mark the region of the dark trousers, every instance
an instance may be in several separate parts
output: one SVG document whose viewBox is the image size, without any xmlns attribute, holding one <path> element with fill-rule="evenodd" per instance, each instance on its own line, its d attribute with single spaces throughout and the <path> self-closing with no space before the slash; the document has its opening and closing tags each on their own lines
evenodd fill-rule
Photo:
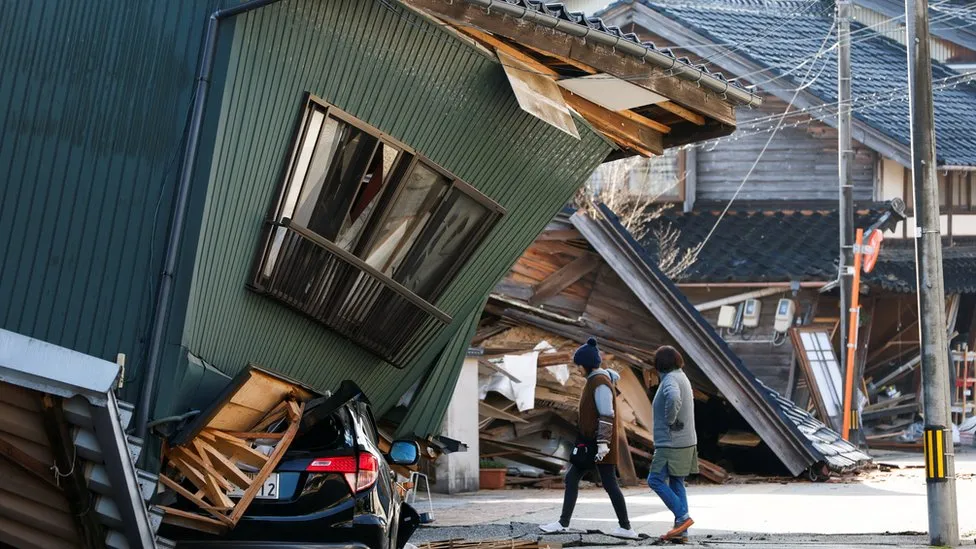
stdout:
<svg viewBox="0 0 976 549">
<path fill-rule="evenodd" d="M 625 500 L 617 482 L 614 464 L 597 464 L 596 468 L 600 475 L 603 487 L 609 496 L 621 528 L 630 529 L 630 523 L 628 518 Z M 565 478 L 565 489 L 562 513 L 559 521 L 564 527 L 568 527 L 577 501 L 579 483 L 585 471 L 572 464 Z"/>
</svg>

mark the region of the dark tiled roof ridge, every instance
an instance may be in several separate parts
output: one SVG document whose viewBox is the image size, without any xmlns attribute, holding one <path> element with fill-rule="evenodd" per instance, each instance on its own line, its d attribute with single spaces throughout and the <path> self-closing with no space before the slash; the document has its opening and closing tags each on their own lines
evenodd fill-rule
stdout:
<svg viewBox="0 0 976 549">
<path fill-rule="evenodd" d="M 654 51 L 676 60 L 679 63 L 700 71 L 706 75 L 727 83 L 732 87 L 752 93 L 748 89 L 734 79 L 727 78 L 722 71 L 714 71 L 706 64 L 696 65 L 687 58 L 683 57 L 678 57 L 668 48 L 660 48 L 650 41 L 641 41 L 637 34 L 623 32 L 619 27 L 606 25 L 598 15 L 591 16 L 579 11 L 570 11 L 564 4 L 556 2 L 544 2 L 540 0 L 500 0 L 506 3 L 517 6 L 575 24 L 599 31 Z M 603 13 L 604 9 L 596 13 Z"/>
</svg>

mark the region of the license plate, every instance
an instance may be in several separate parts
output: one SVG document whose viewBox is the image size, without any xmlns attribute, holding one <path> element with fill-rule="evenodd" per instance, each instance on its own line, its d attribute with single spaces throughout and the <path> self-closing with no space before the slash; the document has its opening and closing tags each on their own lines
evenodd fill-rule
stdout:
<svg viewBox="0 0 976 549">
<path fill-rule="evenodd" d="M 256 496 L 256 499 L 279 499 L 279 473 L 272 473 L 265 481 L 260 490 Z M 244 491 L 239 488 L 237 488 L 228 494 L 229 496 L 238 498 L 243 497 Z M 248 475 L 253 479 L 255 475 Z"/>
</svg>

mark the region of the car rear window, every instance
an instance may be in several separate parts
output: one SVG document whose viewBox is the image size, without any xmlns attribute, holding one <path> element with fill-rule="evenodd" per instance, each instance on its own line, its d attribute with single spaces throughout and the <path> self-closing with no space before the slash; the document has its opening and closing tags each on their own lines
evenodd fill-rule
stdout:
<svg viewBox="0 0 976 549">
<path fill-rule="evenodd" d="M 314 409 L 308 411 L 303 419 L 302 427 L 291 446 L 290 450 L 309 451 L 339 450 L 353 447 L 353 438 L 349 414 L 344 406 L 333 412 L 317 416 Z"/>
</svg>

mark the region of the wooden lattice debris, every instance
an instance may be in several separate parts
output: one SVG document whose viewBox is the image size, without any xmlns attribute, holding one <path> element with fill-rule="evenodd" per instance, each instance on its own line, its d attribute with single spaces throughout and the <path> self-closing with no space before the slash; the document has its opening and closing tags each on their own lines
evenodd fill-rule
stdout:
<svg viewBox="0 0 976 549">
<path fill-rule="evenodd" d="M 232 382 L 230 386 L 216 402 L 163 448 L 163 470 L 159 480 L 162 487 L 172 491 L 194 505 L 200 512 L 161 506 L 165 513 L 163 522 L 206 532 L 219 534 L 235 527 L 280 461 L 298 432 L 306 401 L 316 395 L 298 384 L 256 368 L 248 368 Z"/>
</svg>

